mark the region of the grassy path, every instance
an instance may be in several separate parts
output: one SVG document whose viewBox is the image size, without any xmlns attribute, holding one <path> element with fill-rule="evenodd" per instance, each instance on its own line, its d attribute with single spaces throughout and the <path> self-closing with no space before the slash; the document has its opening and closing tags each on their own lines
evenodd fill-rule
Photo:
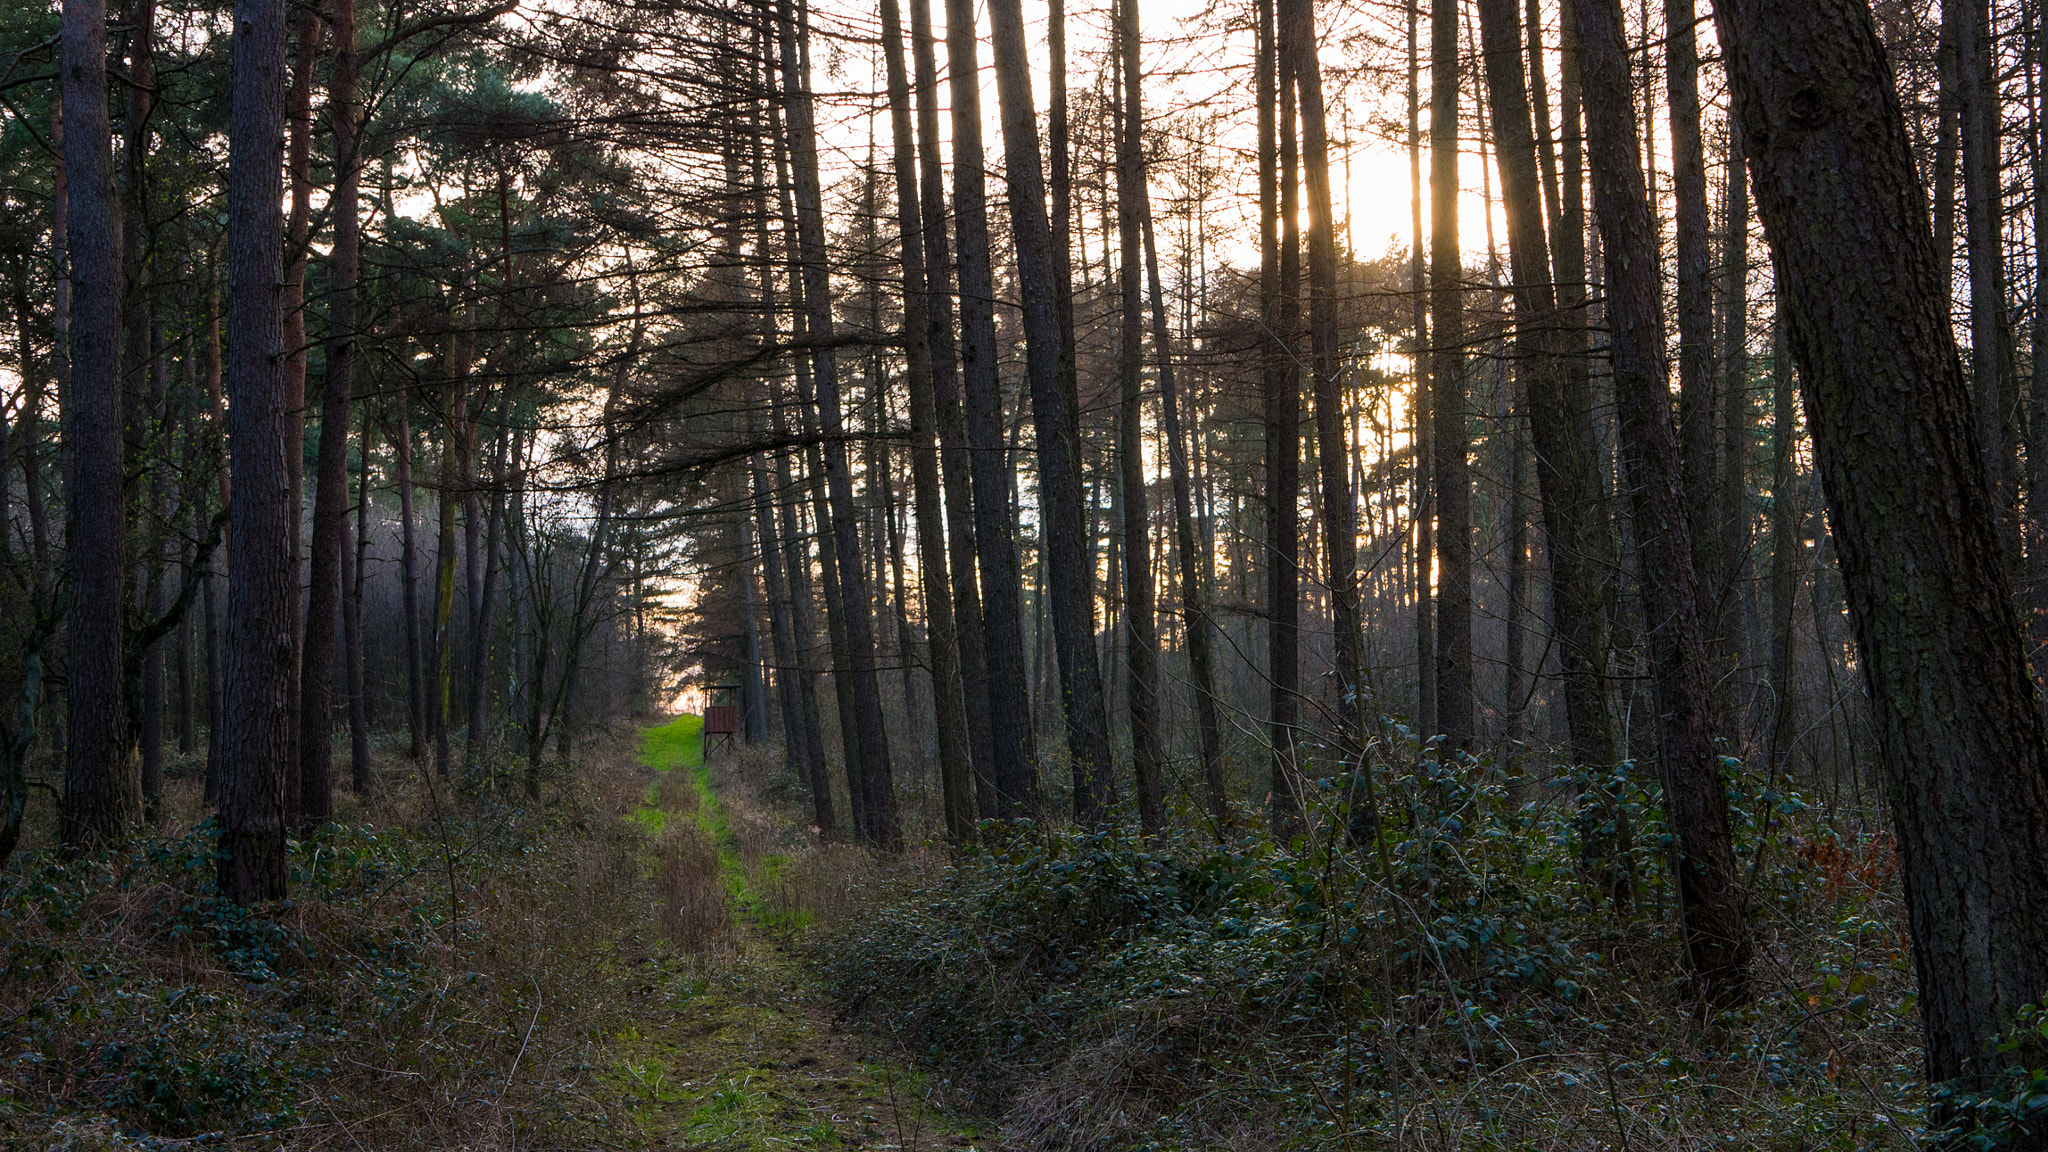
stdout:
<svg viewBox="0 0 2048 1152">
<path fill-rule="evenodd" d="M 618 1067 L 612 1081 L 651 1147 L 709 1151 L 824 1148 L 969 1149 L 976 1146 L 969 1130 L 942 1117 L 925 1103 L 921 1081 L 884 1061 L 872 1039 L 833 1031 L 830 1012 L 793 955 L 786 932 L 768 926 L 747 867 L 736 850 L 701 754 L 701 718 L 683 715 L 644 734 L 640 761 L 658 774 L 648 788 L 648 803 L 631 816 L 657 842 L 678 820 L 691 820 L 717 845 L 717 879 L 732 912 L 731 928 L 713 952 L 650 961 L 630 1032 L 617 1038 Z"/>
</svg>

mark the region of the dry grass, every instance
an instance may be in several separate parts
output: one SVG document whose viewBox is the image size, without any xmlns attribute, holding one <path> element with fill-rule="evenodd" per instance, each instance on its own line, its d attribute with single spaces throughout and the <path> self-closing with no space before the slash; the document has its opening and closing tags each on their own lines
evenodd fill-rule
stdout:
<svg viewBox="0 0 2048 1152">
<path fill-rule="evenodd" d="M 644 784 L 625 741 L 605 745 L 532 808 L 413 774 L 384 747 L 377 793 L 367 800 L 341 796 L 340 831 L 306 842 L 295 855 L 294 903 L 245 919 L 204 903 L 208 843 L 193 830 L 201 805 L 196 779 L 172 780 L 159 831 L 110 860 L 60 870 L 41 855 L 22 856 L 0 885 L 10 925 L 0 989 L 0 1047 L 16 1058 L 0 1069 L 0 1146 L 36 1149 L 117 1147 L 118 1131 L 249 1148 L 501 1149 L 608 1141 L 622 1124 L 595 1078 L 655 934 L 640 835 L 625 821 Z"/>
<path fill-rule="evenodd" d="M 655 848 L 654 889 L 661 902 L 660 925 L 664 938 L 678 950 L 696 956 L 728 955 L 735 949 L 737 936 L 727 891 L 721 879 L 718 847 L 714 840 L 695 820 L 669 819 Z M 694 800 L 694 790 L 687 793 Z"/>
</svg>

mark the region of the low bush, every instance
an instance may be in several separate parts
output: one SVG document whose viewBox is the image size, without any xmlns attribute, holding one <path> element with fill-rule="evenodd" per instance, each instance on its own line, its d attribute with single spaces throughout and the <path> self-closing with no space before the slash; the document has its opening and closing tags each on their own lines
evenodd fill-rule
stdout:
<svg viewBox="0 0 2048 1152">
<path fill-rule="evenodd" d="M 1309 1148 L 1852 1148 L 1911 1145 L 1923 1104 L 1898 894 L 1882 871 L 1889 842 L 1838 827 L 1785 789 L 1729 787 L 1760 951 L 1751 1006 L 1702 1016 L 1682 978 L 1663 814 L 1629 769 L 1597 782 L 1558 772 L 1527 804 L 1493 766 L 1418 754 L 1411 743 L 1377 781 L 1386 804 L 1377 841 L 1348 843 L 1343 792 L 1332 779 L 1314 784 L 1317 837 L 1286 848 L 1243 826 L 1226 841 L 1190 832 L 1144 840 L 1044 826 L 991 826 L 942 873 L 876 892 L 871 910 L 814 941 L 814 954 L 847 1018 L 898 1037 L 945 1084 L 954 1104 L 998 1119 L 1016 1149 Z M 1604 846 L 1601 869 L 1584 865 L 1589 838 Z"/>
<path fill-rule="evenodd" d="M 636 770 L 597 765 L 535 807 L 391 773 L 373 811 L 347 799 L 348 819 L 291 843 L 291 901 L 245 910 L 216 893 L 213 827 L 205 823 L 134 838 L 121 851 L 66 864 L 42 849 L 22 854 L 0 877 L 0 1146 L 33 1148 L 154 1146 L 165 1141 L 263 1148 L 328 1145 L 398 1148 L 524 1146 L 542 1132 L 574 1137 L 611 1126 L 587 1088 L 651 930 L 639 836 L 622 818 L 642 780 Z M 196 782 L 173 781 L 167 811 L 197 810 Z"/>
</svg>

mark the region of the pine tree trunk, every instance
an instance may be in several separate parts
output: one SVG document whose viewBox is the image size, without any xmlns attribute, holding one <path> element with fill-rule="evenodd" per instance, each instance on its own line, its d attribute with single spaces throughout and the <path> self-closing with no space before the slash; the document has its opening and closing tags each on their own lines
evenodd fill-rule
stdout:
<svg viewBox="0 0 2048 1152">
<path fill-rule="evenodd" d="M 1435 638 L 1435 730 L 1422 733 L 1426 737 L 1441 734 L 1443 750 L 1468 750 L 1476 736 L 1471 633 L 1472 597 L 1471 488 L 1463 381 L 1462 254 L 1459 244 L 1459 5 L 1438 5 L 1433 9 L 1431 44 L 1431 104 L 1430 373 L 1431 443 L 1437 572 Z"/>
<path fill-rule="evenodd" d="M 1041 519 L 1045 528 L 1056 649 L 1072 771 L 1074 818 L 1084 826 L 1099 827 L 1111 819 L 1115 796 L 1100 668 L 1093 658 L 1095 630 L 1077 425 L 1062 366 L 1064 334 L 1058 308 L 1063 266 L 1048 218 L 1021 0 L 991 0 L 988 7 L 1005 157 L 1005 176 L 1018 269 L 1026 343 L 1026 373 L 1036 434 Z"/>
<path fill-rule="evenodd" d="M 393 440 L 395 453 L 401 525 L 401 608 L 404 618 L 409 743 L 408 758 L 417 764 L 424 758 L 427 738 L 423 657 L 417 589 L 418 553 L 416 542 L 412 473 L 413 445 L 407 392 L 402 387 L 397 394 L 397 426 Z M 529 743 L 539 737 L 529 724 Z"/>
<path fill-rule="evenodd" d="M 1972 428 L 1968 395 L 1900 106 L 1869 9 L 1857 0 L 1722 0 L 1716 14 L 1753 175 L 1753 190 L 1793 319 L 1792 344 L 1892 803 L 1917 974 L 1928 1081 L 1981 1090 L 2009 1061 L 1988 1048 L 2020 1006 L 2037 1000 L 2048 979 L 2048 742 L 2028 672 L 2001 549 L 1993 493 Z"/>
<path fill-rule="evenodd" d="M 898 843 L 890 760 L 876 672 L 868 592 L 857 533 L 835 357 L 827 345 L 834 327 L 807 66 L 799 66 L 798 26 L 789 0 L 778 4 L 786 121 L 789 133 L 807 336 L 813 342 L 812 371 L 824 441 L 822 449 L 830 515 L 831 544 L 836 554 L 848 654 L 845 674 L 852 682 L 860 760 L 858 813 L 866 816 L 861 832 L 872 846 L 894 848 Z"/>
<path fill-rule="evenodd" d="M 1677 440 L 1671 425 L 1659 285 L 1655 263 L 1656 233 L 1638 154 L 1620 0 L 1581 0 L 1578 10 L 1584 65 L 1588 152 L 1604 257 L 1615 394 L 1623 459 L 1635 528 L 1659 717 L 1657 747 L 1674 850 L 1687 961 L 1705 1001 L 1725 1006 L 1747 1000 L 1750 940 L 1729 831 L 1726 798 L 1709 724 L 1709 674 L 1701 628 Z"/>
<path fill-rule="evenodd" d="M 1008 492 L 1008 464 L 1002 419 L 1003 403 L 997 371 L 992 256 L 988 220 L 973 0 L 947 0 L 947 37 L 952 117 L 965 442 L 971 475 L 988 685 L 986 701 L 969 701 L 968 708 L 986 707 L 990 717 L 994 757 L 994 816 L 1006 820 L 1034 813 L 1038 802 L 1036 743 L 1031 709 L 1018 704 L 1033 699 L 1023 642 L 1022 574 Z"/>
<path fill-rule="evenodd" d="M 370 460 L 374 444 L 369 405 L 365 402 L 359 443 L 360 463 L 357 490 L 356 520 L 353 540 L 344 540 L 344 549 L 350 553 L 342 607 L 349 698 L 348 703 L 351 752 L 351 788 L 359 799 L 367 797 L 374 786 L 369 749 L 369 703 L 365 681 L 365 657 L 362 621 L 362 604 L 367 583 L 368 515 L 371 499 L 369 482 Z M 337 16 L 337 38 L 347 28 Z"/>
<path fill-rule="evenodd" d="M 1289 24 L 1302 128 L 1304 181 L 1309 198 L 1308 267 L 1310 341 L 1325 558 L 1338 687 L 1338 748 L 1349 772 L 1366 785 L 1352 795 L 1354 829 L 1364 833 L 1377 821 L 1371 810 L 1369 774 L 1360 759 L 1363 746 L 1363 658 L 1358 610 L 1357 533 L 1345 433 L 1340 358 L 1336 319 L 1338 289 L 1334 205 L 1330 182 L 1329 147 L 1314 9 L 1309 0 L 1281 0 L 1279 19 Z"/>
<path fill-rule="evenodd" d="M 1575 763 L 1601 767 L 1611 762 L 1612 736 L 1601 688 L 1606 643 L 1598 573 L 1589 561 L 1598 552 L 1591 512 L 1598 502 L 1597 458 L 1581 433 L 1593 420 L 1582 395 L 1574 395 L 1557 294 L 1548 271 L 1551 258 L 1543 231 L 1543 200 L 1513 0 L 1481 0 L 1478 7 L 1483 56 L 1507 226 L 1516 316 L 1516 347 L 1523 388 L 1522 404 L 1536 458 L 1538 489 L 1551 577 L 1552 623 L 1559 640 L 1566 718 Z M 1595 870 L 1608 869 L 1607 847 L 1590 845 Z"/>
<path fill-rule="evenodd" d="M 928 230 L 920 205 L 908 74 L 903 57 L 901 17 L 898 0 L 880 0 L 892 135 L 892 161 L 902 262 L 903 319 L 912 439 L 910 450 L 919 570 L 927 635 L 944 816 L 949 838 L 960 844 L 974 835 L 975 803 L 972 756 L 960 673 L 951 585 L 944 542 L 943 500 L 936 443 L 938 417 L 932 369 L 929 278 L 924 243 Z"/>
<path fill-rule="evenodd" d="M 1434 511 L 1431 478 L 1431 406 L 1425 366 L 1429 344 L 1429 302 L 1426 290 L 1423 222 L 1422 141 L 1420 126 L 1418 3 L 1410 0 L 1407 11 L 1407 137 L 1410 177 L 1410 236 L 1409 287 L 1412 305 L 1411 340 L 1412 385 L 1409 396 L 1412 485 L 1410 508 L 1414 529 L 1409 577 L 1413 587 L 1417 698 L 1415 721 L 1418 735 L 1424 740 L 1437 731 L 1434 614 L 1432 579 L 1434 550 L 1432 523 Z"/>
<path fill-rule="evenodd" d="M 971 758 L 975 815 L 989 819 L 996 815 L 996 758 L 994 728 L 989 709 L 989 674 L 980 593 L 977 586 L 972 477 L 961 408 L 958 341 L 951 298 L 951 262 L 941 156 L 936 68 L 928 0 L 911 0 L 912 52 L 917 100 L 920 198 L 927 282 L 927 315 L 936 422 L 944 480 L 947 541 L 959 673 Z"/>
<path fill-rule="evenodd" d="M 1296 748 L 1298 714 L 1299 381 L 1294 339 L 1299 318 L 1294 298 L 1299 276 L 1293 107 L 1290 80 L 1282 74 L 1290 59 L 1280 41 L 1273 0 L 1258 0 L 1259 58 L 1258 68 L 1261 235 L 1260 310 L 1263 330 L 1260 365 L 1263 398 L 1266 525 L 1265 571 L 1266 587 L 1270 823 L 1276 839 L 1286 844 L 1304 832 Z"/>
<path fill-rule="evenodd" d="M 285 133 L 286 37 L 284 0 L 237 0 L 229 137 L 227 318 L 233 335 L 227 363 L 228 441 L 235 493 L 230 524 L 234 549 L 228 592 L 219 883 L 223 895 L 242 905 L 286 896 L 284 784 L 293 767 L 290 742 L 296 603 L 296 518 L 289 504 L 290 471 L 285 457 L 287 406 L 283 311 L 283 142 Z"/>
<path fill-rule="evenodd" d="M 1163 828 L 1164 804 L 1158 706 L 1158 646 L 1151 555 L 1149 506 L 1143 457 L 1144 411 L 1142 392 L 1144 321 L 1142 230 L 1149 202 L 1142 149 L 1143 105 L 1138 0 L 1122 0 L 1115 17 L 1122 85 L 1117 157 L 1117 200 L 1121 254 L 1118 376 L 1119 388 L 1118 451 L 1120 470 L 1124 564 L 1124 634 L 1134 778 L 1141 828 L 1149 835 Z"/>
<path fill-rule="evenodd" d="M 353 0 L 338 0 L 334 10 L 335 48 L 329 97 L 335 152 L 335 187 L 329 210 L 334 226 L 328 278 L 329 332 L 320 419 L 321 439 L 317 456 L 306 620 L 300 679 L 299 748 L 299 820 L 307 828 L 326 823 L 332 816 L 332 701 L 335 622 L 340 607 L 348 530 L 347 446 L 355 351 L 360 248 L 359 175 Z"/>
<path fill-rule="evenodd" d="M 2016 470 L 2007 353 L 2008 328 L 2005 295 L 2003 185 L 2000 94 L 1993 57 L 1990 0 L 1944 0 L 1944 6 L 1956 8 L 1955 49 L 1970 309 L 1970 368 L 1977 432 L 2001 526 L 2001 545 L 2017 572 L 2018 550 L 2017 525 L 2014 515 Z"/>
<path fill-rule="evenodd" d="M 105 6 L 100 0 L 66 0 L 62 11 L 60 93 L 65 119 L 64 157 L 70 290 L 69 397 L 64 412 L 64 441 L 72 453 L 68 481 L 73 601 L 69 614 L 66 664 L 68 717 L 60 837 L 66 856 L 82 855 L 116 843 L 132 815 L 119 782 L 122 775 L 124 523 L 120 339 L 121 232 L 116 210 L 106 89 Z"/>
</svg>

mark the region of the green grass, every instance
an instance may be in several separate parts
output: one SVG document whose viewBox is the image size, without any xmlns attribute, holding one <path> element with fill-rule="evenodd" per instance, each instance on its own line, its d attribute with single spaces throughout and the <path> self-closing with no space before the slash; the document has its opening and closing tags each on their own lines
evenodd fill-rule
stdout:
<svg viewBox="0 0 2048 1152">
<path fill-rule="evenodd" d="M 702 742 L 703 717 L 693 715 L 680 715 L 666 724 L 648 728 L 643 735 L 640 759 L 643 764 L 658 771 L 665 772 L 680 768 L 701 766 L 703 761 Z"/>
</svg>

